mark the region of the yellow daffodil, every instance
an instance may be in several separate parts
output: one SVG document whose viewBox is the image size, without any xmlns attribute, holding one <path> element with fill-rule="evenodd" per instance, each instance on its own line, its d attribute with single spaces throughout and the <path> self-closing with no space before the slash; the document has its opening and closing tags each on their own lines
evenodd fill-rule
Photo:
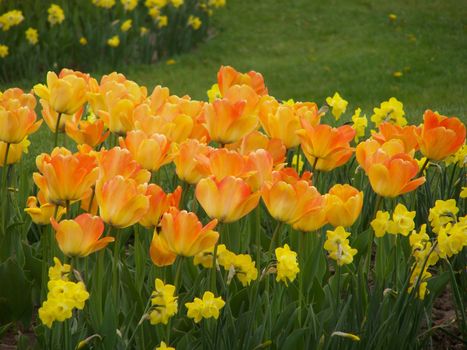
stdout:
<svg viewBox="0 0 467 350">
<path fill-rule="evenodd" d="M 328 97 L 326 98 L 326 102 L 331 108 L 332 106 L 332 113 L 336 120 L 339 120 L 341 115 L 345 112 L 348 104 L 348 101 L 344 100 L 339 94 L 338 92 L 334 92 L 336 93 L 332 97 Z"/>
<path fill-rule="evenodd" d="M 327 239 L 324 244 L 324 249 L 328 251 L 329 255 L 332 259 L 336 261 L 339 266 L 352 263 L 353 259 L 353 256 L 357 254 L 357 250 L 350 247 L 348 237 L 350 236 L 350 232 L 346 232 L 342 226 L 338 226 L 334 231 L 328 230 L 326 234 Z"/>
<path fill-rule="evenodd" d="M 51 5 L 48 10 L 48 20 L 51 25 L 61 24 L 64 21 L 65 17 L 64 12 L 61 7 L 56 4 L 51 4 Z"/>
<path fill-rule="evenodd" d="M 395 98 L 393 96 L 387 101 L 382 102 L 379 108 L 374 108 L 374 113 L 371 117 L 371 121 L 378 127 L 381 123 L 385 122 L 389 122 L 399 126 L 403 126 L 407 125 L 407 121 L 404 117 L 405 113 L 403 109 L 403 104 Z"/>
<path fill-rule="evenodd" d="M 149 314 L 149 319 L 151 324 L 155 325 L 160 323 L 167 324 L 169 319 L 176 314 L 178 310 L 178 306 L 177 297 L 174 296 L 175 290 L 175 285 L 166 284 L 161 280 L 157 278 L 155 281 L 155 289 L 152 294 L 151 301 L 152 308 Z"/>
<path fill-rule="evenodd" d="M 26 30 L 25 35 L 27 40 L 31 45 L 35 45 L 37 44 L 39 39 L 39 35 L 37 29 L 31 28 L 31 27 Z"/>
<path fill-rule="evenodd" d="M 354 113 L 352 117 L 352 121 L 353 123 L 352 128 L 356 131 L 354 140 L 357 144 L 360 138 L 365 136 L 365 131 L 368 124 L 368 121 L 366 115 L 361 116 L 361 108 L 357 108 Z"/>
<path fill-rule="evenodd" d="M 414 218 L 417 212 L 413 211 L 409 212 L 403 204 L 399 203 L 396 207 L 392 215 L 392 219 L 389 223 L 387 231 L 391 234 L 401 234 L 406 237 L 415 227 Z"/>
<path fill-rule="evenodd" d="M 371 227 L 373 228 L 376 237 L 383 237 L 386 233 L 387 232 L 389 223 L 390 215 L 388 212 L 379 210 L 375 218 L 371 223 Z"/>
<path fill-rule="evenodd" d="M 206 291 L 203 295 L 202 299 L 196 297 L 193 302 L 184 303 L 188 310 L 187 315 L 189 318 L 193 318 L 195 323 L 199 323 L 203 318 L 213 318 L 218 319 L 221 310 L 225 304 L 221 297 L 216 298 L 212 292 Z"/>
<path fill-rule="evenodd" d="M 120 28 L 123 31 L 121 32 L 126 32 L 130 30 L 132 26 L 132 20 L 130 19 L 126 20 L 122 23 L 122 24 Z"/>
<path fill-rule="evenodd" d="M 287 285 L 288 281 L 292 282 L 295 280 L 296 276 L 300 270 L 297 260 L 297 253 L 291 250 L 287 243 L 283 247 L 279 247 L 275 249 L 275 253 L 277 262 L 277 272 L 276 281 L 283 281 Z"/>
<path fill-rule="evenodd" d="M 120 44 L 120 40 L 118 36 L 119 35 L 116 35 L 112 37 L 107 40 L 107 44 L 111 47 L 118 47 Z"/>
<path fill-rule="evenodd" d="M 454 223 L 458 220 L 456 216 L 460 209 L 456 206 L 456 202 L 453 198 L 445 201 L 441 200 L 437 200 L 434 207 L 429 210 L 429 215 L 428 220 L 429 220 L 434 232 L 437 233 L 441 230 L 440 229 L 450 223 Z"/>
</svg>

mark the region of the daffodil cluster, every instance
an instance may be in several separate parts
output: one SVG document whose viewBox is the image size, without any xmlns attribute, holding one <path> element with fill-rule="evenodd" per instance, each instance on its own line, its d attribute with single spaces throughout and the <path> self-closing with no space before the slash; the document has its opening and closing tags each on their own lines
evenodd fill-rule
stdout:
<svg viewBox="0 0 467 350">
<path fill-rule="evenodd" d="M 151 324 L 155 325 L 160 323 L 167 324 L 169 319 L 177 313 L 178 309 L 178 304 L 177 297 L 173 294 L 175 294 L 175 285 L 166 284 L 161 280 L 157 278 L 155 281 L 155 289 L 153 293 L 152 292 L 151 303 L 152 307 L 149 313 L 149 319 Z"/>
<path fill-rule="evenodd" d="M 324 249 L 328 252 L 330 257 L 337 262 L 339 266 L 352 263 L 354 257 L 357 253 L 357 249 L 351 248 L 348 238 L 350 236 L 350 232 L 346 232 L 342 226 L 338 226 L 334 231 L 330 230 L 327 231 L 326 236 L 327 238 L 324 244 Z"/>
<path fill-rule="evenodd" d="M 300 271 L 299 266 L 297 259 L 297 253 L 291 250 L 288 244 L 286 244 L 282 247 L 275 248 L 275 252 L 277 263 L 276 268 L 277 272 L 276 281 L 283 281 L 287 285 L 288 281 L 293 282 L 295 279 L 299 271 Z"/>
<path fill-rule="evenodd" d="M 54 258 L 55 265 L 49 268 L 49 276 L 47 300 L 43 302 L 42 306 L 39 310 L 39 317 L 43 324 L 50 328 L 51 328 L 54 321 L 64 322 L 63 321 L 72 317 L 73 309 L 82 310 L 85 305 L 85 301 L 90 297 L 83 282 L 73 282 L 69 280 L 69 275 L 71 271 L 71 266 L 67 264 L 62 265 L 58 258 Z"/>
<path fill-rule="evenodd" d="M 399 126 L 403 126 L 407 125 L 407 121 L 405 117 L 404 118 L 405 113 L 403 109 L 403 103 L 392 97 L 387 101 L 382 102 L 379 108 L 374 108 L 374 113 L 371 117 L 371 121 L 378 127 L 382 122 L 388 122 Z"/>
<path fill-rule="evenodd" d="M 222 300 L 222 297 L 215 297 L 213 293 L 207 290 L 203 295 L 202 299 L 196 297 L 193 302 L 184 303 L 188 311 L 186 315 L 190 318 L 193 318 L 195 323 L 199 323 L 203 319 L 213 318 L 218 319 L 221 310 L 224 306 L 226 302 Z"/>
<path fill-rule="evenodd" d="M 251 283 L 251 281 L 256 280 L 258 276 L 258 272 L 255 261 L 254 262 L 249 254 L 236 254 L 228 250 L 226 246 L 222 244 L 217 247 L 216 263 L 218 266 L 222 266 L 225 270 L 229 272 L 228 284 L 235 275 L 244 287 Z M 206 268 L 211 268 L 213 263 L 213 253 L 214 247 L 199 254 L 194 257 L 194 264 L 196 265 L 200 264 Z"/>
<path fill-rule="evenodd" d="M 376 215 L 375 219 L 372 220 L 371 225 L 375 233 L 375 237 L 383 237 L 387 233 L 393 234 L 395 235 L 400 234 L 404 236 L 408 236 L 410 232 L 414 229 L 415 225 L 414 220 L 415 215 L 415 211 L 408 211 L 404 204 L 398 203 L 392 214 L 392 220 L 390 220 L 390 216 L 389 212 L 379 210 Z"/>
</svg>

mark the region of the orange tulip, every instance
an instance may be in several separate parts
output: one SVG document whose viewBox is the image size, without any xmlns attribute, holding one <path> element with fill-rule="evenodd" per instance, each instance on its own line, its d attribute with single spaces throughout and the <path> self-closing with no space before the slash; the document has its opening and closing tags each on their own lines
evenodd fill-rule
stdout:
<svg viewBox="0 0 467 350">
<path fill-rule="evenodd" d="M 106 247 L 109 243 L 115 241 L 114 237 L 106 237 L 99 239 L 102 235 L 104 230 L 104 224 L 101 218 L 97 216 L 93 216 L 89 214 L 82 214 L 72 220 L 64 220 L 59 223 L 53 218 L 50 219 L 53 227 L 56 232 L 56 238 L 60 249 L 66 256 L 75 256 L 84 257 L 90 254 Z"/>
<path fill-rule="evenodd" d="M 414 150 L 418 150 L 418 142 L 416 137 L 416 133 L 417 127 L 413 125 L 402 127 L 388 122 L 384 122 L 379 125 L 379 133 L 373 133 L 371 136 L 381 144 L 383 144 L 388 141 L 392 139 L 400 139 L 403 143 L 405 147 L 405 152 L 408 153 Z"/>
<path fill-rule="evenodd" d="M 246 162 L 244 157 L 238 153 L 234 151 L 230 151 L 224 148 L 220 149 L 214 149 L 209 155 L 209 161 L 210 175 L 213 175 L 217 180 L 221 180 L 228 176 L 241 177 L 245 173 L 246 167 Z"/>
<path fill-rule="evenodd" d="M 80 153 L 72 154 L 68 149 L 56 147 L 50 155 L 43 153 L 36 158 L 36 164 L 40 173 L 34 173 L 33 176 L 34 181 L 41 191 L 45 194 L 47 201 L 57 204 L 63 204 L 67 202 L 81 199 L 96 181 L 98 176 L 98 169 L 94 157 Z"/>
<path fill-rule="evenodd" d="M 260 190 L 263 183 L 272 179 L 273 163 L 273 159 L 271 155 L 266 150 L 262 149 L 258 149 L 248 155 L 246 159 L 245 170 L 246 174 L 244 176 L 246 181 L 250 186 L 253 191 Z"/>
<path fill-rule="evenodd" d="M 135 130 L 127 133 L 126 139 L 120 138 L 120 146 L 129 150 L 135 160 L 144 168 L 150 171 L 157 171 L 162 166 L 169 163 L 173 160 L 173 155 L 171 143 L 166 137 L 165 135 L 159 134 L 154 134 L 150 136 L 146 135 L 142 130 Z"/>
<path fill-rule="evenodd" d="M 99 171 L 99 181 L 105 181 L 119 175 L 123 176 L 125 178 L 132 178 L 139 184 L 147 183 L 150 180 L 151 174 L 148 170 L 143 169 L 133 158 L 129 150 L 118 147 L 115 147 L 109 150 L 103 150 L 98 153 Z"/>
<path fill-rule="evenodd" d="M 314 186 L 308 186 L 301 189 L 299 189 L 299 199 L 295 211 L 295 218 L 294 216 L 292 227 L 296 230 L 304 232 L 309 232 L 317 230 L 324 226 L 327 223 L 325 206 L 326 198 L 320 194 Z"/>
<path fill-rule="evenodd" d="M 430 110 L 427 110 L 424 114 L 424 123 L 418 131 L 417 129 L 417 137 L 420 147 L 421 153 L 429 159 L 437 161 L 442 160 L 458 151 L 465 142 L 466 136 L 466 127 L 457 117 L 446 117 Z"/>
<path fill-rule="evenodd" d="M 310 125 L 319 125 L 320 118 L 316 104 L 312 103 L 287 103 L 281 104 L 272 97 L 267 96 L 262 99 L 259 116 L 261 124 L 267 135 L 272 138 L 280 139 L 288 149 L 298 146 L 300 142 L 300 138 L 297 134 L 298 130 L 302 129 L 301 120 L 302 119 Z"/>
<path fill-rule="evenodd" d="M 164 213 L 168 211 L 170 207 L 178 207 L 180 202 L 182 192 L 182 188 L 178 186 L 173 193 L 167 194 L 164 192 L 162 188 L 155 184 L 149 184 L 147 188 L 146 193 L 149 197 L 149 208 L 147 212 L 140 221 L 141 225 L 147 228 L 156 227 L 159 223 L 160 219 Z"/>
<path fill-rule="evenodd" d="M 111 132 L 122 135 L 128 131 L 134 129 L 134 116 L 136 109 L 147 97 L 147 89 L 130 80 L 127 80 L 124 75 L 113 72 L 112 74 L 103 76 L 99 86 L 93 86 L 87 96 L 92 110 L 104 120 Z"/>
<path fill-rule="evenodd" d="M 99 180 L 96 186 L 95 193 L 99 209 L 99 213 L 103 220 L 114 227 L 123 228 L 130 226 L 141 220 L 148 210 L 149 206 L 149 199 L 145 192 L 147 187 L 144 183 L 139 185 L 133 178 L 124 178 L 120 174 L 106 181 Z"/>
<path fill-rule="evenodd" d="M 329 171 L 346 163 L 352 155 L 354 149 L 350 147 L 349 142 L 355 137 L 355 131 L 350 125 L 345 125 L 338 128 L 332 128 L 331 126 L 322 124 L 314 126 L 304 124 L 305 129 L 297 131 L 301 141 L 302 149 L 306 157 L 314 169 L 322 171 Z"/>
<path fill-rule="evenodd" d="M 409 155 L 404 153 L 405 147 L 402 141 L 397 139 L 393 139 L 381 145 L 375 140 L 369 140 L 361 143 L 357 146 L 356 155 L 357 160 L 369 177 L 370 183 L 374 191 L 378 194 L 384 197 L 394 197 L 414 190 L 425 182 L 425 176 L 412 180 L 417 174 L 419 170 L 418 163 Z"/>
<path fill-rule="evenodd" d="M 291 224 L 298 220 L 300 213 L 297 211 L 300 198 L 307 190 L 311 185 L 310 177 L 313 175 L 309 172 L 304 172 L 300 178 L 294 168 L 285 168 L 281 170 L 272 172 L 272 179 L 263 184 L 261 193 L 263 201 L 272 217 L 282 222 Z"/>
<path fill-rule="evenodd" d="M 25 94 L 20 88 L 7 89 L 3 94 L 0 94 L 0 141 L 11 144 L 15 144 L 19 143 L 28 135 L 33 133 L 38 130 L 42 122 L 42 120 L 36 122 L 37 117 L 35 112 L 36 100 L 32 94 Z"/>
<path fill-rule="evenodd" d="M 33 222 L 39 225 L 46 225 L 50 224 L 50 219 L 54 217 L 56 205 L 51 203 L 48 203 L 42 191 L 38 191 L 37 197 L 32 196 L 28 197 L 26 205 L 28 207 L 23 210 L 31 217 Z M 61 216 L 66 212 L 65 208 L 59 206 L 58 211 L 57 209 L 56 219 L 60 220 Z"/>
<path fill-rule="evenodd" d="M 341 226 L 350 228 L 357 219 L 361 212 L 363 201 L 363 192 L 359 191 L 355 188 L 347 184 L 342 185 L 340 184 L 336 184 L 330 189 L 328 194 L 325 195 L 326 199 L 326 217 L 328 222 L 335 227 Z"/>
<path fill-rule="evenodd" d="M 75 113 L 83 107 L 87 100 L 86 97 L 88 90 L 88 83 L 89 77 L 79 72 L 75 72 L 68 70 L 63 70 L 58 77 L 54 72 L 48 72 L 47 77 L 47 85 L 40 84 L 34 85 L 34 92 L 42 99 L 47 101 L 51 108 L 56 112 L 70 115 Z"/>
<path fill-rule="evenodd" d="M 65 130 L 68 136 L 74 140 L 78 145 L 86 144 L 94 148 L 98 145 L 104 142 L 109 135 L 110 131 L 104 132 L 104 122 L 101 120 L 96 120 L 95 122 L 91 122 L 87 120 L 82 120 L 76 123 L 68 121 L 66 123 Z"/>
<path fill-rule="evenodd" d="M 243 155 L 247 155 L 254 151 L 260 149 L 264 149 L 270 153 L 273 159 L 274 166 L 275 165 L 282 163 L 285 161 L 286 148 L 282 141 L 278 139 L 271 139 L 267 136 L 258 131 L 254 131 L 247 135 L 237 142 L 225 146 L 230 150 L 235 150 Z"/>
<path fill-rule="evenodd" d="M 184 210 L 180 211 L 176 208 L 172 207 L 167 213 L 163 214 L 159 236 L 162 246 L 159 250 L 167 250 L 177 255 L 188 257 L 194 256 L 205 250 L 210 249 L 215 245 L 219 237 L 219 233 L 213 230 L 217 224 L 217 220 L 213 220 L 203 227 L 196 214 Z M 153 239 L 153 245 L 158 246 L 158 238 Z M 155 233 L 155 238 L 158 233 Z"/>
<path fill-rule="evenodd" d="M 229 88 L 234 85 L 247 85 L 253 89 L 258 95 L 268 95 L 268 90 L 265 85 L 263 76 L 259 73 L 252 71 L 245 73 L 241 73 L 237 71 L 231 66 L 222 66 L 218 72 L 217 77 L 219 89 L 223 97 Z"/>
<path fill-rule="evenodd" d="M 154 232 L 150 247 L 150 255 L 151 259 L 155 265 L 160 267 L 172 265 L 176 261 L 177 255 L 169 249 L 166 241 L 156 232 Z"/>
<path fill-rule="evenodd" d="M 211 104 L 206 104 L 204 108 L 204 117 L 206 121 L 206 126 L 209 132 L 211 139 L 222 144 L 226 144 L 236 142 L 257 128 L 258 124 L 258 111 L 259 97 L 252 88 L 246 85 L 234 85 L 227 90 L 223 99 L 216 100 Z"/>
<path fill-rule="evenodd" d="M 181 180 L 191 184 L 196 184 L 201 179 L 210 175 L 210 170 L 209 155 L 212 151 L 214 149 L 194 139 L 189 139 L 181 144 L 174 159 L 174 163 L 176 167 L 176 174 Z"/>
<path fill-rule="evenodd" d="M 203 179 L 198 182 L 195 193 L 197 200 L 206 212 L 209 217 L 218 219 L 221 222 L 227 223 L 236 221 L 251 212 L 258 204 L 260 196 L 260 192 L 252 192 L 251 188 L 243 179 L 230 176 L 228 176 L 219 181 L 212 176 Z"/>
</svg>

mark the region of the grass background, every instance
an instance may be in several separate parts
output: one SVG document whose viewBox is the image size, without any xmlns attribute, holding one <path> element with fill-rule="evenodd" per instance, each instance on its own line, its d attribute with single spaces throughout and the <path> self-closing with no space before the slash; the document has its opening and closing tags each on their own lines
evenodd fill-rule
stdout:
<svg viewBox="0 0 467 350">
<path fill-rule="evenodd" d="M 129 78 L 147 86 L 150 92 L 155 85 L 161 84 L 169 87 L 172 93 L 180 95 L 188 94 L 197 99 L 206 99 L 206 90 L 216 81 L 216 73 L 221 65 L 231 65 L 241 71 L 256 70 L 264 75 L 270 94 L 282 99 L 292 98 L 303 101 L 315 101 L 320 105 L 337 90 L 349 102 L 347 118 L 351 116 L 354 109 L 360 106 L 369 117 L 374 106 L 393 96 L 403 102 L 407 116 L 412 122 L 420 121 L 424 110 L 430 108 L 446 115 L 455 115 L 465 122 L 467 67 L 467 2 L 460 0 L 394 0 L 390 1 L 358 0 L 336 0 L 324 1 L 302 0 L 227 0 L 227 6 L 214 14 L 212 35 L 207 41 L 188 53 L 175 57 L 176 64 L 167 65 L 165 61 L 152 65 L 134 65 L 122 71 Z M 45 125 L 31 139 L 34 145 L 31 156 L 51 148 L 50 134 Z M 0 86 L 18 86 L 27 89 L 37 82 L 45 79 L 45 74 L 30 81 L 21 81 Z M 391 12 L 397 15 L 397 21 L 391 22 L 388 17 Z M 404 72 L 401 78 L 392 76 L 395 71 Z M 105 72 L 93 72 L 96 77 Z"/>
</svg>

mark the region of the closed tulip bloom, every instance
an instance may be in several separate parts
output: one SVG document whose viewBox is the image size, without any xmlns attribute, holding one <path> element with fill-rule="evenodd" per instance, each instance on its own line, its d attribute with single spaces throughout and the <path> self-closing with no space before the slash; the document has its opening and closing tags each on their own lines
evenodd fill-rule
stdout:
<svg viewBox="0 0 467 350">
<path fill-rule="evenodd" d="M 109 136 L 110 132 L 105 130 L 104 122 L 101 120 L 97 120 L 93 122 L 86 120 L 82 120 L 76 123 L 68 121 L 66 123 L 65 130 L 68 136 L 72 139 L 79 145 L 86 144 L 94 148 L 105 141 L 108 136 Z"/>
<path fill-rule="evenodd" d="M 342 185 L 340 184 L 335 184 L 329 191 L 329 193 L 325 195 L 326 199 L 326 217 L 328 222 L 335 227 L 341 226 L 350 228 L 357 219 L 361 212 L 363 201 L 363 192 L 359 191 L 355 188 L 347 184 Z"/>
<path fill-rule="evenodd" d="M 372 138 L 376 140 L 381 144 L 383 144 L 388 141 L 392 139 L 400 139 L 403 143 L 405 148 L 405 152 L 408 153 L 418 149 L 419 148 L 417 139 L 416 137 L 417 127 L 413 125 L 406 126 L 402 127 L 398 125 L 387 122 L 383 122 L 383 123 L 379 125 L 379 133 L 373 133 Z"/>
<path fill-rule="evenodd" d="M 97 216 L 93 216 L 89 214 L 82 214 L 72 220 L 64 220 L 58 223 L 54 218 L 51 218 L 51 222 L 53 227 L 56 232 L 56 238 L 60 249 L 66 256 L 75 256 L 84 257 L 94 252 L 105 248 L 109 243 L 115 241 L 114 237 L 105 237 L 101 239 L 104 229 L 104 224 L 101 218 Z"/>
<path fill-rule="evenodd" d="M 119 175 L 123 176 L 125 178 L 130 178 L 135 180 L 139 184 L 147 183 L 150 180 L 151 174 L 148 170 L 142 168 L 133 158 L 129 150 L 119 147 L 115 147 L 109 150 L 103 150 L 98 153 L 99 173 L 99 181 L 105 181 Z"/>
<path fill-rule="evenodd" d="M 209 217 L 218 219 L 221 222 L 227 223 L 236 221 L 251 212 L 258 204 L 260 197 L 260 191 L 252 192 L 251 188 L 243 179 L 231 176 L 228 176 L 219 181 L 212 176 L 203 179 L 198 182 L 195 193 L 197 200 L 206 212 Z"/>
<path fill-rule="evenodd" d="M 105 222 L 117 228 L 124 228 L 132 225 L 141 220 L 148 210 L 149 206 L 149 199 L 146 193 L 146 184 L 138 184 L 133 178 L 124 178 L 120 174 L 106 181 L 99 180 L 97 183 L 95 193 L 99 209 L 99 214 Z"/>
<path fill-rule="evenodd" d="M 40 173 L 34 173 L 33 176 L 34 181 L 41 191 L 46 195 L 47 201 L 57 204 L 62 204 L 68 201 L 80 200 L 96 181 L 98 176 L 98 170 L 95 158 L 86 154 L 80 153 L 73 154 L 66 149 L 56 147 L 51 154 L 41 154 L 36 159 L 36 164 Z"/>
<path fill-rule="evenodd" d="M 182 188 L 178 186 L 173 193 L 166 194 L 161 187 L 155 184 L 149 184 L 146 193 L 149 197 L 149 208 L 147 212 L 140 221 L 141 225 L 147 228 L 156 227 L 159 223 L 160 219 L 164 213 L 168 211 L 170 207 L 178 207 L 180 202 L 182 192 Z"/>
<path fill-rule="evenodd" d="M 211 248 L 215 245 L 219 237 L 219 233 L 213 230 L 217 224 L 217 219 L 213 220 L 203 227 L 196 214 L 183 210 L 181 211 L 172 206 L 168 212 L 163 215 L 161 222 L 161 227 L 159 235 L 162 240 L 167 244 L 167 248 L 175 254 L 187 257 L 191 257 Z"/>
<path fill-rule="evenodd" d="M 34 92 L 42 99 L 47 101 L 52 109 L 58 113 L 62 113 L 70 115 L 76 113 L 87 101 L 86 97 L 88 90 L 88 85 L 83 74 L 78 72 L 75 73 L 68 70 L 60 72 L 60 76 L 53 72 L 48 72 L 47 77 L 47 85 L 40 84 L 34 85 Z"/>
<path fill-rule="evenodd" d="M 209 132 L 211 139 L 222 144 L 226 144 L 236 142 L 257 128 L 258 124 L 258 110 L 259 97 L 252 88 L 246 85 L 235 85 L 227 90 L 223 99 L 216 100 L 211 104 L 206 104 L 204 110 L 204 117 L 206 121 L 206 126 Z"/>
<path fill-rule="evenodd" d="M 295 211 L 292 221 L 292 227 L 296 230 L 304 232 L 309 232 L 317 230 L 324 226 L 327 222 L 326 213 L 326 208 L 325 206 L 326 200 L 325 196 L 321 195 L 315 187 L 310 185 L 304 186 L 300 182 L 297 192 L 299 196 L 295 207 Z"/>
<path fill-rule="evenodd" d="M 305 125 L 305 129 L 296 131 L 300 138 L 302 149 L 310 164 L 314 165 L 314 169 L 322 171 L 330 171 L 346 163 L 352 155 L 354 150 L 349 144 L 355 135 L 355 131 L 350 125 L 345 125 L 338 128 L 334 128 L 328 125 L 322 124 L 317 126 Z"/>
<path fill-rule="evenodd" d="M 172 265 L 175 261 L 178 255 L 176 254 L 168 248 L 168 245 L 165 239 L 161 238 L 161 236 L 156 232 L 154 232 L 150 247 L 150 256 L 152 261 L 155 265 L 160 267 Z"/>
<path fill-rule="evenodd" d="M 418 163 L 409 155 L 403 152 L 405 148 L 402 140 L 393 139 L 381 145 L 375 140 L 368 140 L 359 144 L 357 147 L 356 156 L 357 160 L 369 177 L 370 183 L 374 191 L 378 194 L 384 197 L 395 197 L 414 190 L 425 182 L 425 177 L 421 177 L 414 179 L 419 171 Z"/>
<path fill-rule="evenodd" d="M 28 197 L 24 211 L 29 215 L 34 223 L 40 225 L 46 225 L 50 224 L 50 219 L 54 217 L 56 206 L 55 204 L 49 203 L 47 202 L 43 192 L 39 191 L 36 197 L 32 196 Z M 61 216 L 66 212 L 65 208 L 59 207 L 56 214 L 56 219 L 60 220 Z"/>
<path fill-rule="evenodd" d="M 171 143 L 166 137 L 165 135 L 159 134 L 154 134 L 150 136 L 146 135 L 142 130 L 135 130 L 127 133 L 126 139 L 120 138 L 120 146 L 129 150 L 135 160 L 144 168 L 150 171 L 157 171 L 162 166 L 169 163 L 173 160 L 173 155 Z"/>
<path fill-rule="evenodd" d="M 444 159 L 458 151 L 464 143 L 466 138 L 466 127 L 457 117 L 446 117 L 430 110 L 427 110 L 424 114 L 424 122 L 420 129 L 417 132 L 417 137 L 420 147 L 421 153 L 429 159 L 437 161 Z"/>
<path fill-rule="evenodd" d="M 36 101 L 33 95 L 24 93 L 21 89 L 14 88 L 6 90 L 3 94 L 0 94 L 0 141 L 11 144 L 16 144 L 21 142 L 26 136 L 35 132 L 40 127 L 42 120 L 36 122 L 37 117 L 35 111 Z"/>
<path fill-rule="evenodd" d="M 253 191 L 260 190 L 263 183 L 272 179 L 272 173 L 274 165 L 272 155 L 271 157 L 270 153 L 263 149 L 258 149 L 248 155 L 246 159 L 245 170 L 246 174 L 244 176 L 246 181 L 250 186 Z"/>
<path fill-rule="evenodd" d="M 262 198 L 271 216 L 280 221 L 291 224 L 298 219 L 296 207 L 298 206 L 299 198 L 306 189 L 311 186 L 311 172 L 304 172 L 301 178 L 293 168 L 284 168 L 283 170 L 272 172 L 272 180 L 265 182 L 262 187 Z"/>
<path fill-rule="evenodd" d="M 219 89 L 222 96 L 224 96 L 229 88 L 234 85 L 247 85 L 253 89 L 258 95 L 268 95 L 268 90 L 264 83 L 264 79 L 261 73 L 251 71 L 247 73 L 241 73 L 236 70 L 230 66 L 221 66 L 218 72 L 217 77 Z"/>
<path fill-rule="evenodd" d="M 209 155 L 214 149 L 194 139 L 188 139 L 179 146 L 174 159 L 175 169 L 176 173 L 180 180 L 184 181 L 190 184 L 196 184 L 201 179 L 210 175 L 210 166 Z"/>
</svg>

